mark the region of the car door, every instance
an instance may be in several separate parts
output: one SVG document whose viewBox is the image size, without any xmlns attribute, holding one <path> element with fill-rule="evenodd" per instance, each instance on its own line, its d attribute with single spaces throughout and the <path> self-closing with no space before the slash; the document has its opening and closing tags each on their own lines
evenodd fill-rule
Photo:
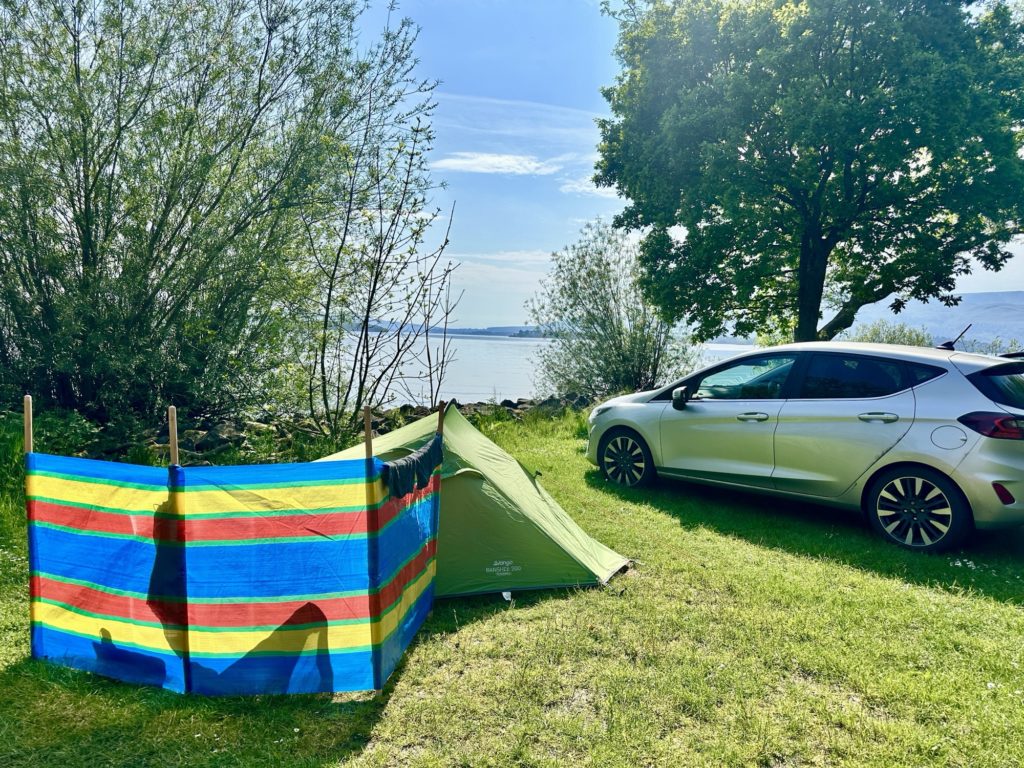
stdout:
<svg viewBox="0 0 1024 768">
<path fill-rule="evenodd" d="M 771 488 L 773 461 L 773 435 L 788 383 L 798 353 L 771 353 L 744 357 L 722 365 L 686 382 L 691 398 L 684 409 L 665 408 L 660 421 L 661 451 L 663 465 L 659 471 L 669 475 Z"/>
<path fill-rule="evenodd" d="M 778 490 L 831 498 L 840 496 L 854 484 L 858 478 L 905 435 L 914 421 L 915 397 L 902 363 L 884 358 L 837 352 L 813 352 L 797 376 L 792 395 L 781 408 L 774 441 L 775 463 L 773 482 Z"/>
</svg>

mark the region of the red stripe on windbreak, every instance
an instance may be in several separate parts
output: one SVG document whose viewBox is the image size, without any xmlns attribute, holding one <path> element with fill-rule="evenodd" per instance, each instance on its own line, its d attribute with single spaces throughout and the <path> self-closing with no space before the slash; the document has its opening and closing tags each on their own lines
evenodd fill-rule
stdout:
<svg viewBox="0 0 1024 768">
<path fill-rule="evenodd" d="M 167 523 L 172 521 L 155 518 L 152 513 L 138 514 L 121 514 L 109 513 L 91 509 L 34 500 L 28 500 L 30 515 L 33 522 L 48 523 L 60 525 L 87 533 L 107 533 L 139 536 L 146 538 L 154 538 L 154 522 Z M 165 525 L 161 525 L 160 533 L 164 533 Z"/>
<path fill-rule="evenodd" d="M 182 625 L 186 624 L 185 603 L 143 599 L 111 594 L 90 587 L 62 582 L 44 577 L 33 576 L 30 583 L 32 597 L 54 601 L 91 612 L 141 621 Z"/>
<path fill-rule="evenodd" d="M 30 520 L 60 525 L 85 532 L 130 535 L 162 541 L 237 541 L 287 537 L 357 535 L 378 530 L 396 517 L 405 508 L 426 498 L 439 489 L 439 477 L 433 476 L 427 487 L 398 498 L 390 498 L 379 510 L 379 521 L 373 529 L 370 525 L 370 516 L 366 511 L 340 512 L 323 512 L 309 511 L 294 515 L 274 515 L 250 517 L 225 517 L 177 520 L 145 514 L 113 514 L 91 509 L 32 500 L 28 501 Z"/>
<path fill-rule="evenodd" d="M 190 603 L 187 607 L 189 623 L 194 626 L 227 627 L 282 626 L 341 620 L 370 618 L 370 596 L 365 594 L 341 598 L 315 599 L 275 602 L 223 603 Z M 89 587 L 70 584 L 39 576 L 31 578 L 31 593 L 33 597 L 59 602 L 91 612 L 140 621 L 185 625 L 185 603 L 158 601 L 111 594 Z M 434 555 L 437 543 L 432 539 L 396 576 L 380 593 L 380 603 L 384 608 L 395 602 L 406 588 L 423 570 Z"/>
</svg>

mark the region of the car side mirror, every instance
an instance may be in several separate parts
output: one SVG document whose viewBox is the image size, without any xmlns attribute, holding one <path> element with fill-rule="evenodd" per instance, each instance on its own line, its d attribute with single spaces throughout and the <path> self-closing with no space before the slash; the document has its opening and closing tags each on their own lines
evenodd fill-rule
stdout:
<svg viewBox="0 0 1024 768">
<path fill-rule="evenodd" d="M 672 390 L 672 407 L 676 410 L 684 410 L 689 399 L 689 392 L 687 386 L 682 386 Z"/>
</svg>

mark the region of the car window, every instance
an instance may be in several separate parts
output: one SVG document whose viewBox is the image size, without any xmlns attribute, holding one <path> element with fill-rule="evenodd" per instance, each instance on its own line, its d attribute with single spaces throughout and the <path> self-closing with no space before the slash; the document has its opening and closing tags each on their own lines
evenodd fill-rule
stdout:
<svg viewBox="0 0 1024 768">
<path fill-rule="evenodd" d="M 695 399 L 733 400 L 742 399 L 778 399 L 782 397 L 783 389 L 793 367 L 795 356 L 779 355 L 747 358 L 708 374 L 696 386 L 694 395 Z"/>
<path fill-rule="evenodd" d="M 946 373 L 946 369 L 939 367 L 925 364 L 904 362 L 903 364 L 907 377 L 906 385 L 917 386 Z"/>
<path fill-rule="evenodd" d="M 808 364 L 798 397 L 805 399 L 830 399 L 882 397 L 905 389 L 900 363 L 876 358 L 838 354 L 814 354 Z"/>
<path fill-rule="evenodd" d="M 967 378 L 986 396 L 995 402 L 1015 408 L 1024 409 L 1024 363 L 1011 363 L 993 367 L 972 375 Z"/>
</svg>

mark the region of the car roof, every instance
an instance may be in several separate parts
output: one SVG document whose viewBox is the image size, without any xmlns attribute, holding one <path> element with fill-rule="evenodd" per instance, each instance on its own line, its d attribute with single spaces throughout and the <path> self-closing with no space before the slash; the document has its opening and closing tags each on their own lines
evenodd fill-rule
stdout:
<svg viewBox="0 0 1024 768">
<path fill-rule="evenodd" d="M 891 357 L 928 364 L 945 363 L 951 364 L 964 373 L 969 373 L 1007 362 L 1006 359 L 995 356 L 969 353 L 960 351 L 936 348 L 889 344 L 836 341 L 794 343 L 757 350 L 761 352 L 778 351 L 813 351 L 844 352 Z"/>
</svg>

